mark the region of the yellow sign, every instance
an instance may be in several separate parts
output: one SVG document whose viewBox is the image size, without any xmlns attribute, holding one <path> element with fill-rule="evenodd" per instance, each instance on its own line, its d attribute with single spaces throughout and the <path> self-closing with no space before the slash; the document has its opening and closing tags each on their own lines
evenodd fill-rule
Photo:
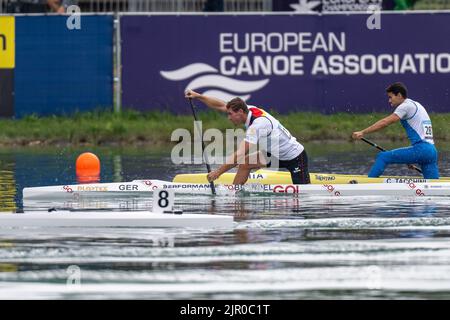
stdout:
<svg viewBox="0 0 450 320">
<path fill-rule="evenodd" d="M 0 17 L 0 69 L 11 69 L 15 68 L 15 18 L 10 16 L 6 16 L 4 17 Z"/>
</svg>

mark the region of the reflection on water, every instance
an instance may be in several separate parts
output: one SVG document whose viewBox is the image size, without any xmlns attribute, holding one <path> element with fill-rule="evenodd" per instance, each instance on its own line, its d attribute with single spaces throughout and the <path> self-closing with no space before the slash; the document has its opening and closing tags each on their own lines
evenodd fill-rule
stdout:
<svg viewBox="0 0 450 320">
<path fill-rule="evenodd" d="M 174 299 L 250 299 L 417 298 L 450 298 L 450 219 L 448 198 L 352 197 L 339 198 L 278 196 L 214 197 L 206 195 L 191 196 L 181 195 L 176 197 L 175 206 L 187 213 L 231 214 L 235 221 L 233 230 L 114 228 L 0 228 L 0 298 L 29 298 Z M 148 196 L 104 198 L 82 197 L 68 201 L 55 200 L 21 202 L 22 187 L 74 183 L 76 179 L 73 165 L 79 152 L 67 150 L 53 151 L 0 153 L 0 203 L 3 211 L 61 208 L 76 210 L 152 210 L 152 198 Z M 204 172 L 203 166 L 173 166 L 166 153 L 156 153 L 145 150 L 118 151 L 96 150 L 102 162 L 101 181 L 126 181 L 151 178 L 170 180 L 178 173 Z M 373 161 L 373 154 L 356 150 L 343 154 L 336 149 L 315 154 L 312 150 L 311 172 L 364 173 Z M 74 289 L 67 285 L 69 272 L 79 267 L 81 287 Z M 441 152 L 441 175 L 450 176 L 448 154 Z M 404 167 L 395 166 L 387 174 L 410 174 Z"/>
<path fill-rule="evenodd" d="M 1 157 L 0 160 L 0 212 L 3 211 L 9 212 L 16 211 L 16 184 L 14 172 L 14 162 L 8 157 Z"/>
</svg>

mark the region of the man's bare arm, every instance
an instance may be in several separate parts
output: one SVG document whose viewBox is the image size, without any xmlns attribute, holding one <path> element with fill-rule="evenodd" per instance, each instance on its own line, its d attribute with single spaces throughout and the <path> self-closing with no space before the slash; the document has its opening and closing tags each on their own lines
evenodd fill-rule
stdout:
<svg viewBox="0 0 450 320">
<path fill-rule="evenodd" d="M 239 164 L 244 164 L 246 160 L 246 157 L 249 152 L 251 145 L 248 141 L 243 140 L 238 148 L 238 150 L 231 155 L 226 159 L 226 163 L 220 166 L 219 168 L 208 174 L 208 181 L 213 181 L 220 177 L 224 173 L 230 170 L 235 167 Z"/>
<path fill-rule="evenodd" d="M 250 143 L 244 140 L 243 140 L 239 146 L 236 152 L 235 152 L 227 159 L 225 164 L 221 166 L 218 170 L 221 174 L 228 171 L 233 168 L 239 164 L 244 164 L 245 162 L 246 156 L 249 152 L 250 148 Z"/>
<path fill-rule="evenodd" d="M 394 113 L 378 121 L 374 124 L 361 131 L 353 132 L 352 137 L 355 139 L 360 139 L 366 134 L 381 130 L 382 129 L 388 126 L 393 123 L 397 122 L 401 119 Z"/>
<path fill-rule="evenodd" d="M 226 102 L 217 98 L 212 97 L 210 96 L 206 96 L 198 93 L 192 90 L 187 90 L 185 96 L 187 98 L 197 99 L 209 107 L 215 110 L 222 112 L 227 112 L 226 106 Z"/>
</svg>

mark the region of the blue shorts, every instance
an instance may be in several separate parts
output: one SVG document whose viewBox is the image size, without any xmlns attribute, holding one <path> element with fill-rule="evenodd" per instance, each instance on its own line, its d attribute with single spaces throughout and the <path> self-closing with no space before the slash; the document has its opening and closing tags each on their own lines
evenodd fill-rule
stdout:
<svg viewBox="0 0 450 320">
<path fill-rule="evenodd" d="M 410 147 L 395 149 L 390 151 L 380 152 L 378 155 L 375 163 L 369 172 L 368 177 L 378 177 L 382 175 L 387 165 L 392 164 L 417 164 L 422 168 L 424 179 L 439 179 L 439 172 L 437 163 L 438 159 L 438 153 L 434 145 L 426 142 L 419 142 Z"/>
</svg>

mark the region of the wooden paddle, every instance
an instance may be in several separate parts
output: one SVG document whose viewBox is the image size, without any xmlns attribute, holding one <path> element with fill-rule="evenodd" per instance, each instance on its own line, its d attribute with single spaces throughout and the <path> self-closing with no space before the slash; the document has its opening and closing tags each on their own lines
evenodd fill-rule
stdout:
<svg viewBox="0 0 450 320">
<path fill-rule="evenodd" d="M 200 132 L 200 128 L 198 127 L 197 118 L 193 102 L 192 103 L 192 98 L 188 98 L 196 125 L 197 125 L 197 129 L 199 132 L 201 136 L 202 150 L 202 154 L 206 164 L 207 172 L 210 173 L 211 171 L 210 165 L 205 153 L 204 154 L 205 146 L 203 139 L 203 134 L 204 133 Z M 212 180 L 210 183 L 211 190 L 213 195 L 217 195 L 216 194 L 215 186 Z"/>
<path fill-rule="evenodd" d="M 363 137 L 362 136 L 361 140 L 374 147 L 381 151 L 387 151 L 387 150 L 381 147 L 375 143 Z M 413 169 L 419 172 L 420 173 L 422 173 L 422 170 L 419 168 L 413 165 L 408 164 L 408 168 Z"/>
</svg>

